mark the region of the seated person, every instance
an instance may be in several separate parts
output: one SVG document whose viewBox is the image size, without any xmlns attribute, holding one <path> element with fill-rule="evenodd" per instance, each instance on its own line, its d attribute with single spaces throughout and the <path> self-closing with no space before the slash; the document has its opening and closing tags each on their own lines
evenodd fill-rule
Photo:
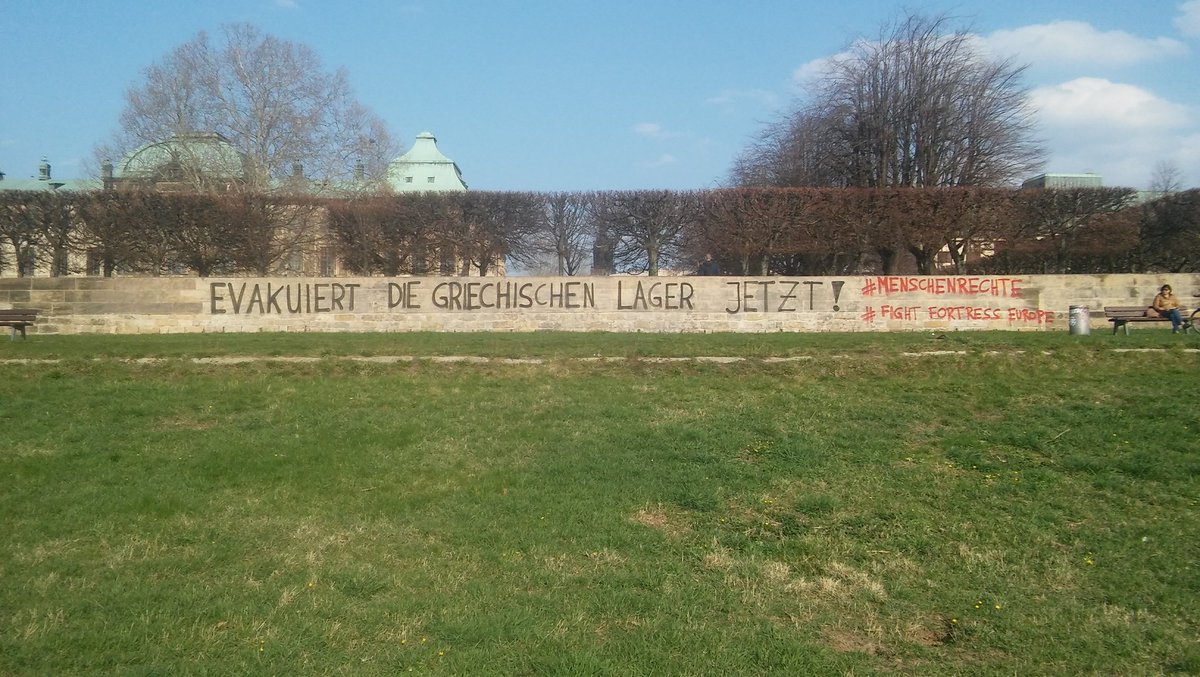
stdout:
<svg viewBox="0 0 1200 677">
<path fill-rule="evenodd" d="M 1182 323 L 1182 319 L 1177 298 L 1173 295 L 1172 288 L 1168 285 L 1163 285 L 1153 301 L 1151 308 L 1154 311 L 1161 317 L 1170 319 L 1172 326 L 1172 332 L 1177 333 Z"/>
</svg>

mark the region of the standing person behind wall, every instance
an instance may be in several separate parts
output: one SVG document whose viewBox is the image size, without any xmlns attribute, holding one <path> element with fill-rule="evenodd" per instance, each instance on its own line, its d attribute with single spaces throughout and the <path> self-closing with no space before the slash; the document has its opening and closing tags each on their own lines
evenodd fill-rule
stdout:
<svg viewBox="0 0 1200 677">
<path fill-rule="evenodd" d="M 1153 301 L 1151 309 L 1161 317 L 1170 319 L 1172 326 L 1172 333 L 1177 333 L 1182 323 L 1182 319 L 1177 298 L 1174 295 L 1170 285 L 1163 285 Z"/>
<path fill-rule="evenodd" d="M 720 275 L 719 267 L 712 257 L 711 253 L 706 253 L 704 259 L 699 266 L 698 270 L 698 274 L 702 276 L 715 276 Z"/>
</svg>

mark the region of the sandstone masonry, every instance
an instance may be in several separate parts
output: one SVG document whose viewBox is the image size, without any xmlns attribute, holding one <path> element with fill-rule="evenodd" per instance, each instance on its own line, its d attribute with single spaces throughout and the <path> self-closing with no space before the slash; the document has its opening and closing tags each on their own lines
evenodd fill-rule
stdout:
<svg viewBox="0 0 1200 677">
<path fill-rule="evenodd" d="M 1149 304 L 1160 284 L 1172 283 L 1186 305 L 1200 289 L 1200 275 L 1113 275 L 773 277 L 553 277 L 242 278 L 42 277 L 0 279 L 0 308 L 38 308 L 43 310 L 34 334 L 304 331 L 343 332 L 459 331 L 790 332 L 966 330 L 1066 331 L 1069 306 L 1088 306 L 1094 327 L 1104 326 L 1102 306 Z"/>
</svg>

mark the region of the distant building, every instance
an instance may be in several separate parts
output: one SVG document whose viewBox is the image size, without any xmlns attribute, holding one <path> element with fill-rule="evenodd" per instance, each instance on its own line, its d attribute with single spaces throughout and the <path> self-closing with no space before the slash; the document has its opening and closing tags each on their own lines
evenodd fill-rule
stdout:
<svg viewBox="0 0 1200 677">
<path fill-rule="evenodd" d="M 312 181 L 305 176 L 301 163 L 294 162 L 289 175 L 269 183 L 250 157 L 222 135 L 214 132 L 195 132 L 174 135 L 161 141 L 144 144 L 126 154 L 117 163 L 103 162 L 99 179 L 52 180 L 49 162 L 44 157 L 35 178 L 12 180 L 0 171 L 0 191 L 85 191 L 228 192 L 269 185 L 271 190 L 314 196 L 344 196 L 379 190 L 381 183 L 368 180 L 361 159 L 353 168 L 353 180 L 334 184 Z M 456 163 L 441 153 L 431 132 L 419 133 L 412 148 L 389 163 L 383 187 L 398 193 L 427 192 L 464 192 L 468 188 Z M 51 268 L 43 263 L 33 245 L 16 254 L 11 244 L 0 242 L 0 278 L 15 275 L 67 275 L 76 270 L 93 276 L 101 273 L 98 257 L 89 252 L 55 261 Z M 321 234 L 307 250 L 297 250 L 279 265 L 278 275 L 336 276 L 345 272 L 329 234 Z M 455 252 L 431 248 L 423 253 L 427 260 L 423 268 L 447 274 L 471 269 Z M 490 275 L 505 275 L 505 267 L 502 258 L 490 268 Z M 293 227 L 309 227 L 307 218 Z M 19 267 L 3 263 L 21 261 Z"/>
<path fill-rule="evenodd" d="M 417 136 L 412 148 L 389 164 L 387 174 L 387 181 L 392 190 L 399 192 L 462 192 L 468 189 L 456 163 L 441 153 L 436 144 L 436 138 L 429 132 L 423 132 Z"/>
<path fill-rule="evenodd" d="M 1103 188 L 1103 180 L 1101 175 L 1092 173 L 1076 174 L 1048 173 L 1033 177 L 1022 183 L 1022 189 L 1058 189 L 1081 188 Z"/>
<path fill-rule="evenodd" d="M 80 191 L 97 189 L 101 187 L 99 182 L 86 179 L 54 179 L 51 175 L 51 166 L 46 158 L 43 158 L 38 168 L 38 176 L 25 179 L 11 179 L 4 172 L 0 171 L 0 190 L 21 191 L 50 191 L 63 190 Z"/>
<path fill-rule="evenodd" d="M 174 135 L 161 141 L 145 144 L 126 154 L 115 168 L 106 162 L 102 167 L 102 178 L 105 188 L 124 189 L 148 189 L 164 192 L 199 191 L 228 191 L 247 186 L 253 173 L 248 156 L 218 132 L 198 132 Z"/>
</svg>

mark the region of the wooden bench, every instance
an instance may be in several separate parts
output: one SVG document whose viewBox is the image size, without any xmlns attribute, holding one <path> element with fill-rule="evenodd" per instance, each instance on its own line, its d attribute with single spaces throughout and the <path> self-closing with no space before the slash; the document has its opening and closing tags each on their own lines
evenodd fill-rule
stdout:
<svg viewBox="0 0 1200 677">
<path fill-rule="evenodd" d="M 1123 327 L 1126 335 L 1129 335 L 1129 324 L 1141 322 L 1170 322 L 1169 318 L 1157 315 L 1151 316 L 1145 315 L 1149 305 L 1141 306 L 1104 306 L 1104 313 L 1109 322 L 1113 322 L 1113 334 L 1117 333 L 1118 329 Z M 1193 328 L 1187 320 L 1188 311 L 1180 307 L 1180 312 L 1184 319 L 1183 329 L 1185 333 L 1189 329 Z"/>
<path fill-rule="evenodd" d="M 17 332 L 19 329 L 22 339 L 26 339 L 26 328 L 35 324 L 39 309 L 0 309 L 0 326 L 6 326 L 11 327 L 12 333 L 10 340 L 15 340 Z"/>
</svg>

